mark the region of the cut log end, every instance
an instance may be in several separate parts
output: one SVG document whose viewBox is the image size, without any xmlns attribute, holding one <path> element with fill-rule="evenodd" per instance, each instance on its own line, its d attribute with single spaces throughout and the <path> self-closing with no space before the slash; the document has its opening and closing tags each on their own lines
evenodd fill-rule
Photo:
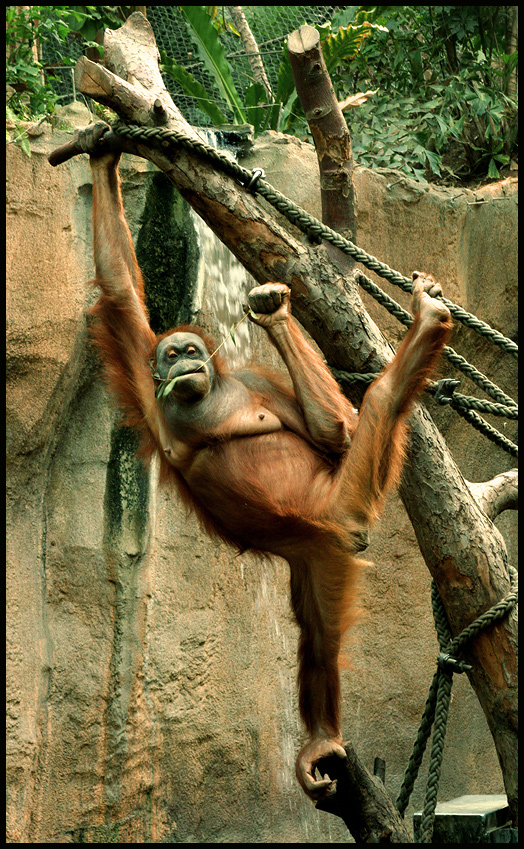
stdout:
<svg viewBox="0 0 524 849">
<path fill-rule="evenodd" d="M 318 31 L 314 28 L 307 25 L 303 25 L 299 29 L 292 32 L 288 39 L 288 52 L 298 55 L 305 53 L 319 46 L 320 40 Z"/>
</svg>

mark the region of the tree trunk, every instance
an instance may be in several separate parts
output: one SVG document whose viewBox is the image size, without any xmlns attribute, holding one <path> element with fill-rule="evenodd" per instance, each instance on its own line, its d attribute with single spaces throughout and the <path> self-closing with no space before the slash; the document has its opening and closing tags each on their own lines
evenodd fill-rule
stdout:
<svg viewBox="0 0 524 849">
<path fill-rule="evenodd" d="M 306 246 L 276 222 L 250 192 L 194 154 L 183 150 L 164 153 L 146 144 L 125 142 L 122 148 L 152 161 L 169 177 L 181 193 L 260 284 L 275 279 L 291 286 L 296 316 L 321 347 L 329 364 L 346 371 L 379 371 L 393 354 L 363 307 L 354 280 L 344 278 L 339 265 L 331 260 L 324 245 Z M 418 407 L 412 416 L 409 454 L 399 491 L 415 529 L 421 551 L 441 593 L 453 636 L 509 592 L 505 544 L 500 534 L 479 507 L 424 407 Z M 120 30 L 106 34 L 105 63 L 109 71 L 81 59 L 75 81 L 80 91 L 110 106 L 122 119 L 148 127 L 159 123 L 195 136 L 195 132 L 185 121 L 167 93 L 158 70 L 156 44 L 149 24 L 140 13 L 133 13 Z M 512 812 L 516 811 L 516 617 L 513 613 L 503 623 L 478 636 L 465 659 L 474 666 L 469 676 L 485 712 L 495 741 Z M 325 163 L 334 162 L 326 152 Z M 102 76 L 92 77 L 95 67 Z M 317 92 L 326 88 L 318 81 Z"/>
<path fill-rule="evenodd" d="M 422 422 L 422 410 L 413 423 L 409 462 L 404 472 L 400 488 L 400 494 L 415 529 L 422 554 L 436 583 L 445 606 L 454 636 L 507 593 L 509 586 L 505 544 L 491 521 L 499 511 L 515 504 L 515 475 L 501 476 L 488 484 L 465 485 L 437 430 Z M 353 164 L 348 132 L 344 116 L 335 96 L 322 56 L 318 32 L 311 27 L 303 26 L 289 37 L 288 46 L 295 83 L 315 144 L 321 177 L 323 223 L 342 233 L 346 227 L 357 228 L 353 192 L 348 190 Z M 515 795 L 516 763 L 516 691 L 513 690 L 513 705 L 504 718 L 500 714 L 500 700 L 506 698 L 507 690 L 500 677 L 505 657 L 510 680 L 515 688 L 517 681 L 515 633 L 505 622 L 494 641 L 494 629 L 478 637 L 475 647 L 468 652 L 470 662 L 476 661 L 470 676 L 488 719 L 504 774 L 508 795 Z M 500 680 L 495 684 L 496 673 L 490 660 L 493 651 L 499 652 L 496 663 Z M 476 542 L 472 552 L 460 542 L 461 538 Z M 491 549 L 488 563 L 492 570 L 486 569 L 483 559 Z M 465 591 L 457 594 L 457 581 Z M 462 512 L 465 501 L 472 506 Z M 479 509 L 471 503 L 472 494 Z"/>
<path fill-rule="evenodd" d="M 508 6 L 507 11 L 506 42 L 506 53 L 511 55 L 518 50 L 518 6 Z M 509 96 L 515 97 L 518 93 L 518 72 L 516 66 L 511 72 L 507 81 L 506 92 Z"/>
<path fill-rule="evenodd" d="M 231 6 L 227 7 L 233 21 L 239 33 L 250 64 L 254 81 L 262 84 L 266 92 L 268 102 L 272 102 L 273 96 L 270 84 L 259 52 L 257 43 L 246 19 L 242 6 Z"/>
<path fill-rule="evenodd" d="M 388 795 L 381 780 L 370 774 L 360 761 L 354 749 L 349 745 L 345 745 L 347 761 L 334 757 L 324 760 L 329 777 L 337 779 L 337 789 L 335 795 L 317 803 L 317 809 L 332 813 L 342 818 L 357 843 L 413 843 L 410 834 L 405 824 Z"/>
<path fill-rule="evenodd" d="M 352 241 L 356 241 L 356 218 L 354 190 L 352 177 L 353 165 L 350 136 L 344 116 L 340 108 L 324 61 L 318 31 L 312 27 L 304 25 L 290 35 L 288 41 L 288 50 L 296 89 L 314 140 L 319 164 L 323 223 Z M 328 245 L 328 254 L 342 264 L 347 274 L 356 266 L 354 260 L 340 252 L 336 247 Z"/>
</svg>

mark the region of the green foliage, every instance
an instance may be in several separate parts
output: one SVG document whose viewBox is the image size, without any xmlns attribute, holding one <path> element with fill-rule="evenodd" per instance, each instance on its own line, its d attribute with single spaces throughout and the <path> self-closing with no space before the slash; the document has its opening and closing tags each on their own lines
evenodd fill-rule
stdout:
<svg viewBox="0 0 524 849">
<path fill-rule="evenodd" d="M 200 6 L 181 6 L 180 8 L 191 29 L 192 35 L 195 41 L 199 55 L 205 66 L 212 76 L 219 93 L 232 111 L 235 123 L 244 123 L 246 119 L 243 105 L 232 78 L 231 69 L 225 55 L 225 52 L 212 21 L 205 8 Z"/>
<path fill-rule="evenodd" d="M 337 90 L 344 93 L 379 88 L 378 94 L 361 107 L 348 113 L 354 155 L 360 164 L 395 168 L 418 179 L 453 178 L 467 179 L 476 176 L 498 177 L 500 167 L 509 163 L 510 155 L 515 153 L 517 126 L 516 98 L 507 93 L 508 82 L 518 60 L 518 53 L 505 53 L 505 19 L 502 11 L 511 7 L 358 7 L 357 21 L 364 15 L 374 22 L 381 22 L 387 29 L 365 42 L 355 58 L 334 81 Z"/>
<path fill-rule="evenodd" d="M 509 80 L 516 67 L 519 54 L 504 52 L 506 16 L 511 7 L 467 6 L 444 7 L 348 6 L 336 13 L 331 22 L 318 27 L 325 61 L 339 100 L 370 88 L 379 92 L 360 107 L 347 112 L 356 160 L 365 165 L 395 168 L 417 179 L 468 178 L 475 175 L 499 176 L 499 167 L 508 163 L 516 143 L 516 99 L 506 92 Z M 181 7 L 189 26 L 189 32 L 212 78 L 207 90 L 163 54 L 164 67 L 188 94 L 198 98 L 202 109 L 218 126 L 230 120 L 253 123 L 256 133 L 269 128 L 307 137 L 310 132 L 296 93 L 285 41 L 287 33 L 282 34 L 282 52 L 273 102 L 269 102 L 263 85 L 253 81 L 242 94 L 235 86 L 219 34 L 229 28 L 224 14 L 217 15 L 217 7 Z M 247 16 L 255 21 L 259 40 L 273 32 L 277 20 L 281 22 L 284 7 L 245 7 Z M 217 95 L 228 106 L 229 119 L 216 104 Z"/>
<path fill-rule="evenodd" d="M 6 144 L 17 143 L 28 158 L 31 158 L 31 152 L 29 140 L 25 128 L 21 123 L 18 117 L 8 105 L 6 108 L 6 119 L 14 123 L 15 127 L 14 137 L 12 139 L 10 131 L 6 128 Z"/>
<path fill-rule="evenodd" d="M 308 127 L 296 94 L 286 44 L 286 33 L 282 36 L 283 46 L 276 92 L 272 101 L 268 102 L 266 90 L 262 84 L 255 81 L 248 86 L 242 96 L 235 85 L 225 50 L 219 38 L 219 32 L 224 29 L 223 17 L 216 17 L 216 7 L 182 6 L 181 10 L 188 25 L 191 37 L 197 48 L 198 54 L 212 78 L 213 88 L 208 91 L 186 70 L 167 55 L 166 51 L 161 51 L 162 69 L 181 86 L 185 93 L 196 98 L 202 111 L 218 126 L 229 121 L 214 101 L 217 93 L 227 105 L 236 123 L 252 123 L 256 134 L 268 128 L 308 135 Z M 375 29 L 383 29 L 382 26 L 365 22 L 338 28 L 336 32 L 332 32 L 329 25 L 318 27 L 327 65 L 330 72 L 346 61 L 354 57 L 364 39 Z M 268 17 L 275 13 L 273 7 L 264 7 Z"/>
<path fill-rule="evenodd" d="M 26 7 L 6 6 L 6 83 L 8 87 L 7 104 L 18 117 L 27 117 L 53 111 L 55 103 L 55 98 L 51 87 L 47 85 L 43 73 L 42 65 L 35 56 L 37 40 L 46 35 L 47 27 L 56 25 L 59 30 L 62 22 L 53 14 L 40 16 L 40 7 Z"/>
<path fill-rule="evenodd" d="M 354 155 L 358 162 L 369 167 L 391 167 L 422 180 L 431 175 L 442 177 L 446 175 L 466 178 L 475 173 L 486 173 L 493 178 L 499 177 L 497 165 L 507 165 L 511 157 L 505 151 L 512 148 L 513 132 L 508 131 L 508 115 L 511 115 L 512 101 L 503 94 L 456 77 L 445 86 L 437 84 L 427 87 L 427 93 L 433 95 L 430 100 L 419 99 L 415 96 L 399 96 L 391 98 L 377 96 L 349 116 Z"/>
<path fill-rule="evenodd" d="M 39 45 L 47 39 L 58 39 L 65 43 L 72 38 L 82 38 L 85 47 L 101 48 L 94 39 L 99 31 L 105 27 L 116 27 L 121 25 L 123 16 L 132 7 L 58 6 L 32 6 L 28 7 L 6 6 L 6 68 L 7 104 L 19 118 L 25 119 L 43 115 L 52 115 L 60 98 L 53 89 L 53 83 L 56 79 L 51 68 L 47 68 L 39 59 Z M 65 66 L 74 66 L 74 60 L 63 54 L 60 63 Z"/>
<path fill-rule="evenodd" d="M 371 34 L 372 30 L 387 32 L 386 28 L 379 24 L 372 24 L 367 21 L 357 25 L 348 24 L 344 27 L 340 26 L 338 31 L 332 32 L 330 24 L 318 28 L 321 36 L 321 42 L 325 63 L 330 74 L 343 64 L 355 57 L 365 38 Z"/>
<path fill-rule="evenodd" d="M 352 138 L 354 155 L 361 164 L 394 168 L 420 179 L 467 178 L 486 175 L 493 179 L 516 152 L 517 124 L 517 97 L 513 94 L 518 55 L 507 35 L 510 6 L 340 6 L 330 23 L 318 27 L 326 64 L 339 100 L 369 89 L 379 89 L 372 99 L 346 113 Z M 262 84 L 251 77 L 244 89 L 227 57 L 223 37 L 235 38 L 242 49 L 239 36 L 222 7 L 178 6 L 187 27 L 189 50 L 203 63 L 207 76 L 198 79 L 162 51 L 162 68 L 198 105 L 216 127 L 232 122 L 253 124 L 256 135 L 269 127 L 308 138 L 309 129 L 295 90 L 286 44 L 288 32 L 296 26 L 298 7 L 243 7 L 260 43 L 273 41 L 277 26 L 282 34 L 280 62 L 271 100 Z M 6 63 L 7 105 L 16 121 L 52 114 L 60 98 L 53 89 L 54 71 L 39 60 L 38 48 L 47 38 L 63 44 L 62 65 L 74 65 L 67 48 L 73 39 L 81 39 L 84 46 L 103 50 L 96 41 L 105 27 L 117 28 L 135 7 L 7 6 L 6 11 Z M 28 140 L 19 126 L 14 139 L 23 146 Z"/>
<path fill-rule="evenodd" d="M 196 99 L 200 108 L 212 121 L 215 126 L 220 126 L 228 123 L 228 119 L 216 104 L 214 100 L 201 83 L 198 82 L 192 74 L 179 65 L 171 58 L 167 54 L 164 50 L 160 50 L 162 69 L 167 75 L 181 86 L 185 93 Z"/>
</svg>

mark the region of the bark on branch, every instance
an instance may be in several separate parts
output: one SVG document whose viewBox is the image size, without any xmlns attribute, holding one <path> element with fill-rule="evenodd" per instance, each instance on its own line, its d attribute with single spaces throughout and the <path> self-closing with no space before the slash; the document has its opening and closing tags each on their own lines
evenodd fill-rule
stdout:
<svg viewBox="0 0 524 849">
<path fill-rule="evenodd" d="M 506 509 L 518 510 L 518 469 L 512 469 L 498 475 L 490 481 L 479 483 L 466 482 L 480 509 L 487 515 L 489 519 L 493 520 Z"/>
<path fill-rule="evenodd" d="M 353 280 L 343 275 L 339 263 L 333 261 L 323 245 L 306 246 L 283 228 L 252 194 L 196 156 L 183 151 L 166 154 L 142 144 L 126 143 L 124 149 L 154 162 L 260 284 L 276 279 L 292 287 L 295 314 L 325 353 L 329 363 L 345 371 L 379 371 L 391 357 L 391 350 L 365 311 Z M 437 584 L 454 636 L 509 592 L 506 551 L 502 537 L 478 505 L 425 409 L 419 406 L 412 417 L 409 455 L 399 491 L 414 527 L 423 556 Z M 160 114 L 166 127 L 196 135 L 169 97 L 158 70 L 156 43 L 150 26 L 141 13 L 133 13 L 121 29 L 106 37 L 105 60 L 108 69 L 95 72 L 83 59 L 78 65 L 78 89 L 112 108 L 123 119 L 148 126 L 158 123 Z M 483 707 L 496 744 L 510 804 L 516 816 L 516 685 L 516 619 L 515 614 L 478 637 L 465 659 L 474 666 L 469 676 Z M 332 140 L 323 157 L 323 191 L 332 226 L 343 231 L 355 225 L 343 219 L 342 209 L 349 210 L 350 165 L 348 141 L 343 132 L 318 131 L 319 123 L 335 118 L 332 111 L 315 117 L 320 145 Z M 292 40 L 297 57 L 310 62 L 315 46 L 301 37 Z M 326 79 L 317 79 L 316 88 L 320 105 L 325 104 Z M 312 92 L 304 93 L 306 113 L 317 108 Z M 311 63 L 311 72 L 325 78 L 327 72 Z M 343 199 L 336 199 L 336 185 Z"/>
<path fill-rule="evenodd" d="M 413 843 L 411 836 L 405 824 L 388 795 L 381 780 L 370 773 L 360 761 L 352 746 L 345 744 L 347 758 L 346 762 L 334 757 L 322 761 L 321 770 L 327 772 L 330 777 L 337 780 L 337 789 L 335 795 L 317 803 L 316 808 L 341 817 L 357 843 Z"/>
<path fill-rule="evenodd" d="M 488 494 L 485 489 L 479 504 L 471 498 L 473 490 L 467 486 L 436 430 L 420 415 L 413 417 L 409 463 L 404 472 L 400 487 L 400 494 L 414 527 L 422 553 L 441 595 L 454 636 L 487 609 L 507 594 L 509 587 L 505 544 L 491 521 L 490 511 L 500 508 L 509 489 L 498 480 Z M 344 137 L 345 119 L 334 95 L 320 50 L 318 33 L 310 27 L 302 27 L 289 37 L 288 45 L 295 82 L 317 149 L 323 194 L 323 215 L 332 217 L 330 226 L 341 231 L 348 226 L 355 227 L 353 206 L 348 191 L 344 192 L 344 178 L 350 179 L 352 165 L 350 145 L 338 143 Z M 494 738 L 509 798 L 515 804 L 517 782 L 516 743 L 517 715 L 516 618 L 513 614 L 499 630 L 481 634 L 468 653 L 474 668 L 469 676 L 485 712 Z M 511 674 L 500 689 L 501 678 L 490 661 L 494 650 L 502 670 L 503 656 L 511 657 Z M 329 184 L 330 192 L 324 191 L 323 174 L 328 162 Z M 500 704 L 502 698 L 508 698 L 506 715 L 501 717 Z M 336 191 L 342 195 L 337 204 Z M 349 217 L 344 223 L 344 209 Z M 481 495 L 477 488 L 475 496 Z"/>
<path fill-rule="evenodd" d="M 434 428 L 414 417 L 411 445 L 412 461 L 406 468 L 400 488 L 400 493 L 415 529 L 421 550 L 443 600 L 454 635 L 499 599 L 498 593 L 506 594 L 509 584 L 505 546 L 497 530 L 484 517 L 492 519 L 501 508 L 505 510 L 517 488 L 503 475 L 481 490 L 470 484 L 469 493 L 459 472 Z M 318 32 L 310 27 L 304 26 L 289 36 L 288 46 L 296 87 L 315 143 L 321 179 L 323 221 L 338 231 L 357 230 L 353 191 L 348 188 L 352 178 L 352 156 L 348 130 L 323 60 Z M 486 713 L 497 748 L 510 798 L 516 793 L 516 761 L 508 746 L 508 719 L 512 736 L 516 731 L 516 691 L 512 689 L 512 707 L 502 723 L 499 710 L 500 688 L 491 681 L 494 669 L 490 668 L 489 657 L 493 648 L 516 659 L 515 628 L 508 622 L 500 632 L 481 635 L 471 653 L 475 666 L 470 678 Z M 472 542 L 478 541 L 478 547 L 472 551 L 459 542 L 460 531 Z M 469 496 L 471 492 L 485 517 L 473 508 Z M 516 662 L 512 666 L 513 688 L 517 683 Z M 487 574 L 483 562 L 484 555 L 490 558 Z M 464 591 L 456 595 L 457 582 Z M 368 788 L 373 795 L 375 785 L 371 782 Z M 496 593 L 492 594 L 493 581 L 497 584 Z M 460 511 L 465 500 L 468 510 Z M 471 588 L 475 598 L 466 596 Z"/>
<path fill-rule="evenodd" d="M 341 110 L 326 67 L 317 30 L 305 24 L 290 35 L 288 41 L 288 51 L 296 89 L 314 140 L 319 165 L 323 223 L 355 242 L 357 227 L 354 190 L 352 177 L 353 165 L 350 136 L 344 115 Z M 355 262 L 330 244 L 327 253 L 341 264 L 347 274 L 355 267 Z"/>
</svg>

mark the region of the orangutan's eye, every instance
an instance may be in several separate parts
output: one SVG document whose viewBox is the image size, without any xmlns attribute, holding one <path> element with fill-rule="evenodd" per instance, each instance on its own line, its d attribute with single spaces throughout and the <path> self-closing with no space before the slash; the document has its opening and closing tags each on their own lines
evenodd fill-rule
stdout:
<svg viewBox="0 0 524 849">
<path fill-rule="evenodd" d="M 169 359 L 174 359 L 177 357 L 177 353 L 175 349 L 173 348 L 169 348 L 167 352 L 167 355 Z"/>
<path fill-rule="evenodd" d="M 190 344 L 187 348 L 187 354 L 190 355 L 197 353 L 197 350 L 195 346 L 191 345 Z"/>
</svg>

